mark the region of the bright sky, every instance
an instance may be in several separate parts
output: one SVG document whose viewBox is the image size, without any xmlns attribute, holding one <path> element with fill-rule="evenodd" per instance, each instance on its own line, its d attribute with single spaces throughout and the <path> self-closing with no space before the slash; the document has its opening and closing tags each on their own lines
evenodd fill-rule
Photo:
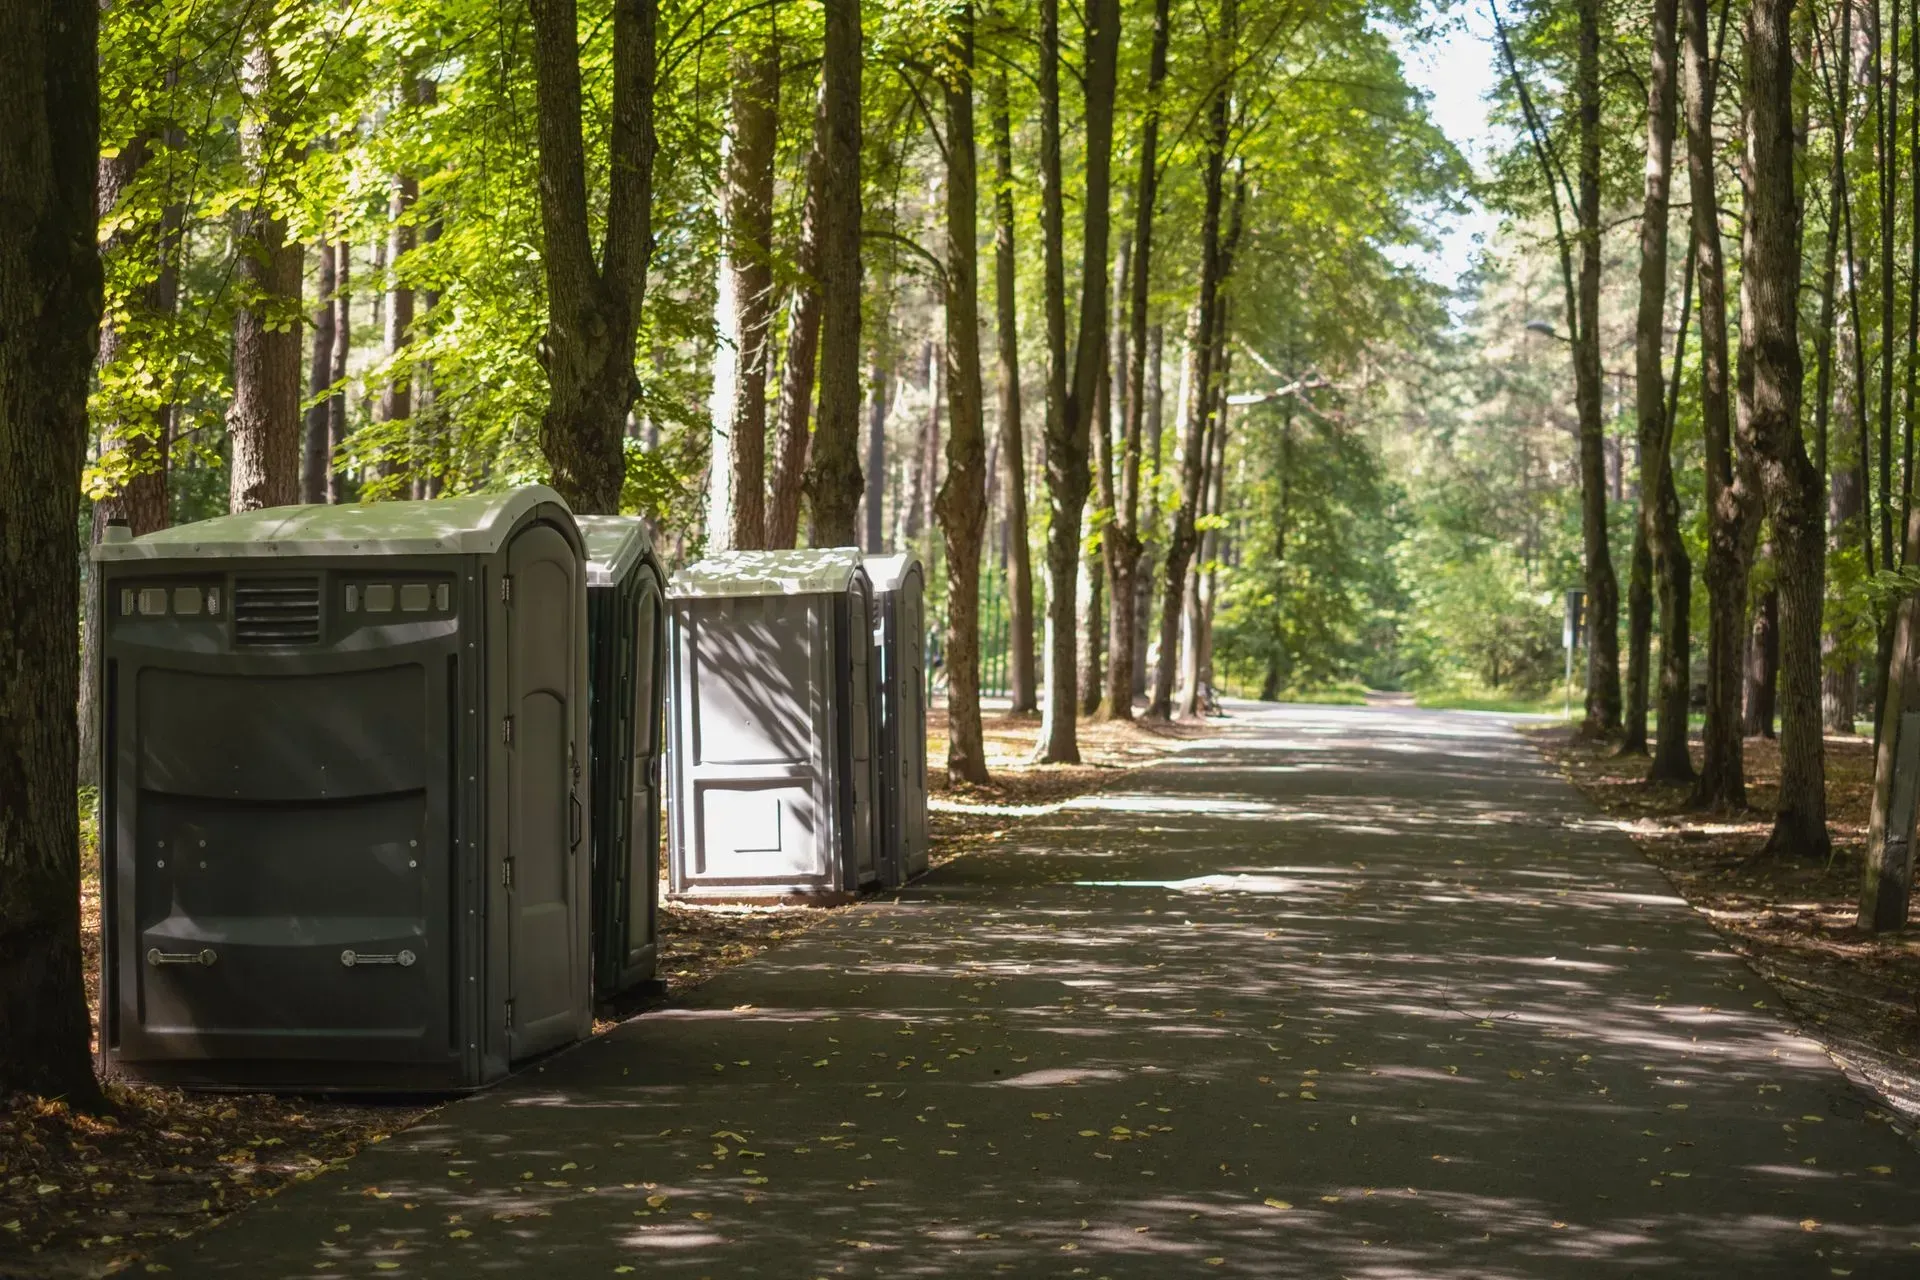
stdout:
<svg viewBox="0 0 1920 1280">
<path fill-rule="evenodd" d="M 1430 112 L 1440 127 L 1479 171 L 1484 164 L 1496 135 L 1488 117 L 1486 98 L 1498 74 L 1492 22 L 1482 0 L 1471 0 L 1456 10 L 1443 36 L 1421 45 L 1403 44 L 1401 50 L 1409 81 L 1431 94 Z M 1498 219 L 1476 203 L 1465 212 L 1448 219 L 1439 253 L 1419 256 L 1430 279 L 1452 286 L 1470 268 L 1483 237 L 1490 238 Z"/>
</svg>

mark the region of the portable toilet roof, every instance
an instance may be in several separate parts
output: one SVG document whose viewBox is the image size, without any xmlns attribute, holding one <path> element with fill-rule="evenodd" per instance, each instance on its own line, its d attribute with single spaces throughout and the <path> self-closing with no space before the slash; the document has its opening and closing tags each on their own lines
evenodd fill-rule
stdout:
<svg viewBox="0 0 1920 1280">
<path fill-rule="evenodd" d="M 641 521 L 635 517 L 612 515 L 580 515 L 575 518 L 582 534 L 587 560 L 586 581 L 589 587 L 609 586 L 621 582 L 635 565 L 653 554 L 651 539 Z"/>
<path fill-rule="evenodd" d="M 838 594 L 848 589 L 856 574 L 864 571 L 864 557 L 856 547 L 810 550 L 740 551 L 717 553 L 675 573 L 667 593 L 674 599 L 788 595 Z"/>
<path fill-rule="evenodd" d="M 498 550 L 529 511 L 546 503 L 566 507 L 559 494 L 544 486 L 527 486 L 505 492 L 469 495 L 418 502 L 384 502 L 357 504 L 319 504 L 259 509 L 166 528 L 135 539 L 113 526 L 93 550 L 94 560 L 231 559 L 304 556 L 490 554 Z"/>
<path fill-rule="evenodd" d="M 865 557 L 865 565 L 876 592 L 896 590 L 910 568 L 919 568 L 919 557 L 904 553 L 890 555 Z"/>
</svg>

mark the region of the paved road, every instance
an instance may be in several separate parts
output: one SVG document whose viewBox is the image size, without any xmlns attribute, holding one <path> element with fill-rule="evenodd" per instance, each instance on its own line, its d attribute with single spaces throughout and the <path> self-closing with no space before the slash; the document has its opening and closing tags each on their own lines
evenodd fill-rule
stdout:
<svg viewBox="0 0 1920 1280">
<path fill-rule="evenodd" d="M 843 914 L 794 943 L 711 981 L 682 1006 L 640 1018 L 245 1214 L 163 1259 L 186 1276 L 363 1276 L 978 1277 L 983 1276 L 1250 1277 L 1920 1276 L 1920 1160 L 1818 1050 L 1775 1018 L 1776 999 L 1612 832 L 1497 719 L 1396 709 L 1240 708 L 1221 740 L 1192 747 L 1120 788 L 1028 822 L 1004 847 L 950 864 L 910 891 Z"/>
</svg>

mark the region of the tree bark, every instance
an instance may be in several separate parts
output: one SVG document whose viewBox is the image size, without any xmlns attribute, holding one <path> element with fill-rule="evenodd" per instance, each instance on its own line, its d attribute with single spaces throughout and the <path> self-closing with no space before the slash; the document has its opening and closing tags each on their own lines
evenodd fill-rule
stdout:
<svg viewBox="0 0 1920 1280">
<path fill-rule="evenodd" d="M 868 425 L 865 479 L 865 526 L 867 550 L 871 555 L 885 552 L 884 512 L 886 440 L 885 429 L 888 415 L 890 371 L 884 364 L 877 346 L 868 376 L 871 387 L 868 405 Z"/>
<path fill-rule="evenodd" d="M 1589 675 L 1584 731 L 1597 735 L 1611 734 L 1621 726 L 1621 695 L 1618 642 L 1618 588 L 1608 546 L 1605 432 L 1599 325 L 1601 258 L 1599 0 L 1579 0 L 1575 91 L 1579 124 L 1578 193 L 1578 276 L 1573 349 L 1580 434 L 1583 545 L 1589 621 Z"/>
<path fill-rule="evenodd" d="M 1100 506 L 1093 519 L 1098 536 L 1092 550 L 1083 558 L 1077 602 L 1079 655 L 1076 674 L 1080 716 L 1089 718 L 1098 712 L 1103 692 L 1102 661 L 1107 621 L 1104 596 L 1104 525 L 1100 523 L 1104 513 L 1111 512 L 1113 491 L 1111 461 L 1111 380 L 1103 376 L 1095 384 L 1093 418 L 1089 434 L 1093 469 Z"/>
<path fill-rule="evenodd" d="M 411 213 L 418 196 L 418 179 L 411 174 L 397 173 L 390 178 L 389 188 L 383 348 L 386 371 L 376 411 L 376 422 L 385 425 L 410 422 L 413 412 L 413 374 L 403 357 L 411 341 L 415 315 L 415 292 L 407 276 L 412 264 L 406 261 L 416 248 L 417 236 Z M 419 461 L 408 446 L 408 438 L 393 429 L 379 436 L 383 458 L 383 473 L 411 478 L 419 472 Z"/>
<path fill-rule="evenodd" d="M 1701 408 L 1705 456 L 1708 540 L 1705 578 L 1708 590 L 1707 697 L 1701 773 L 1693 796 L 1695 803 L 1716 811 L 1745 809 L 1741 692 L 1746 600 L 1754 503 L 1747 460 L 1734 454 L 1731 426 L 1725 272 L 1718 216 L 1713 123 L 1715 72 L 1708 0 L 1687 0 L 1685 99 L 1692 232 L 1698 282 L 1701 341 Z"/>
<path fill-rule="evenodd" d="M 1672 425 L 1667 415 L 1664 329 L 1672 152 L 1676 120 L 1677 0 L 1656 0 L 1653 6 L 1645 194 L 1641 227 L 1640 291 L 1636 336 L 1636 408 L 1639 428 L 1641 533 L 1652 558 L 1661 619 L 1661 662 L 1655 751 L 1648 780 L 1667 783 L 1691 782 L 1695 776 L 1688 749 L 1690 658 L 1691 565 L 1682 536 L 1679 502 L 1671 468 Z M 1646 691 L 1643 666 L 1640 733 L 1644 748 Z"/>
<path fill-rule="evenodd" d="M 7 142 L 0 173 L 0 385 L 0 601 L 0 823 L 0 1098 L 20 1091 L 62 1099 L 88 1110 L 103 1105 L 89 1059 L 90 1026 L 80 951 L 80 855 L 75 817 L 79 591 L 75 560 L 80 471 L 88 436 L 87 399 L 102 307 L 96 191 L 99 139 L 96 4 L 0 0 L 0 114 Z"/>
<path fill-rule="evenodd" d="M 296 503 L 299 498 L 300 436 L 300 330 L 298 308 L 304 261 L 300 245 L 287 242 L 285 221 L 272 213 L 270 202 L 263 199 L 238 211 L 234 288 L 240 302 L 234 320 L 233 395 L 227 416 L 231 449 L 229 507 L 234 512 Z M 247 18 L 242 57 L 240 152 L 251 190 L 261 194 L 284 175 L 277 171 L 285 162 L 285 129 L 269 114 L 282 91 L 265 9 Z"/>
<path fill-rule="evenodd" d="M 1153 595 L 1152 567 L 1158 557 L 1159 508 L 1164 399 L 1162 381 L 1164 328 L 1156 323 L 1149 331 L 1146 388 L 1146 435 L 1142 500 L 1144 507 L 1140 520 L 1141 546 L 1133 571 L 1135 583 L 1134 648 L 1132 676 L 1134 696 L 1145 697 L 1149 691 L 1147 672 L 1152 629 Z"/>
<path fill-rule="evenodd" d="M 1918 767 L 1912 739 L 1920 730 L 1920 593 L 1908 592 L 1897 607 L 1888 692 L 1881 713 L 1876 754 L 1876 770 L 1857 921 L 1860 928 L 1870 933 L 1904 928 L 1909 914 L 1913 875 L 1915 820 L 1913 770 Z M 1904 561 L 1910 564 L 1920 559 L 1920 510 L 1909 510 L 1904 540 Z"/>
<path fill-rule="evenodd" d="M 326 502 L 341 503 L 349 500 L 348 479 L 342 462 L 348 430 L 346 384 L 351 345 L 351 240 L 343 238 L 334 244 L 335 265 L 332 309 L 332 344 L 329 384 L 333 391 L 326 403 L 327 447 L 331 461 L 327 478 Z"/>
<path fill-rule="evenodd" d="M 1857 696 L 1860 667 L 1858 659 L 1841 656 L 1847 641 L 1830 625 L 1822 634 L 1822 720 L 1827 732 L 1852 734 L 1858 713 Z M 1855 474 L 1850 467 L 1840 466 L 1832 470 L 1829 492 L 1829 549 L 1836 552 L 1845 548 L 1854 521 L 1865 518 L 1864 505 Z"/>
<path fill-rule="evenodd" d="M 709 545 L 713 550 L 760 549 L 766 541 L 765 478 L 767 388 L 770 372 L 774 287 L 771 252 L 779 63 L 777 46 L 757 32 L 735 44 L 731 69 L 731 128 L 726 160 L 723 211 L 727 244 L 722 269 L 731 272 L 731 286 L 724 295 L 733 308 L 726 324 L 738 347 L 728 403 L 715 403 L 716 414 L 722 414 L 729 466 L 714 469 L 715 476 L 730 476 L 731 485 L 715 495 L 715 512 L 709 529 Z"/>
<path fill-rule="evenodd" d="M 312 344 L 309 368 L 309 405 L 305 412 L 301 477 L 301 502 L 311 504 L 326 502 L 330 466 L 328 420 L 335 337 L 334 333 L 337 258 L 334 245 L 323 238 L 315 244 L 317 266 L 316 305 L 312 317 Z"/>
<path fill-rule="evenodd" d="M 597 261 L 591 240 L 582 121 L 578 18 L 575 0 L 531 0 L 539 148 L 538 167 L 548 319 L 540 350 L 549 381 L 549 400 L 542 418 L 541 443 L 557 490 L 577 513 L 618 513 L 624 479 L 624 427 L 638 387 L 633 371 L 636 331 L 652 248 L 651 214 L 657 0 L 634 0 L 614 7 L 609 171 L 602 246 Z"/>
<path fill-rule="evenodd" d="M 947 442 L 947 475 L 935 502 L 947 558 L 946 668 L 948 679 L 949 743 L 947 767 L 951 782 L 985 783 L 988 779 L 979 707 L 979 571 L 986 516 L 986 467 L 978 303 L 976 235 L 977 177 L 973 112 L 974 14 L 971 0 L 962 0 L 949 11 L 944 86 L 946 133 L 946 215 L 945 286 L 947 385 L 951 427 Z"/>
<path fill-rule="evenodd" d="M 1658 500 L 1657 490 L 1648 491 L 1643 480 L 1630 553 L 1627 598 L 1627 644 L 1621 736 L 1616 755 L 1648 755 L 1649 672 L 1654 614 L 1653 563 L 1648 538 L 1649 507 Z M 1640 448 L 1642 477 L 1648 468 L 1644 448 Z"/>
<path fill-rule="evenodd" d="M 1012 713 L 1029 714 L 1038 708 L 1035 665 L 1032 568 L 1029 535 L 1017 320 L 1012 151 L 1007 76 L 1002 68 L 989 81 L 989 103 L 995 162 L 994 211 L 996 349 L 998 376 L 999 452 L 1005 472 L 1008 552 L 1006 585 L 1008 604 L 1008 686 Z"/>
<path fill-rule="evenodd" d="M 1198 541 L 1196 531 L 1206 459 L 1207 421 L 1212 401 L 1214 340 L 1213 328 L 1218 316 L 1217 296 L 1223 280 L 1222 219 L 1224 172 L 1230 120 L 1231 74 L 1237 23 L 1237 0 L 1222 0 L 1220 21 L 1211 62 L 1224 71 L 1209 100 L 1205 150 L 1198 295 L 1188 322 L 1187 367 L 1183 375 L 1180 499 L 1170 530 L 1164 565 L 1161 621 L 1153 687 L 1147 715 L 1164 719 L 1171 714 L 1180 625 L 1187 593 L 1187 570 Z"/>
<path fill-rule="evenodd" d="M 1154 221 L 1157 204 L 1159 171 L 1158 148 L 1160 119 L 1170 36 L 1170 0 L 1154 0 L 1146 95 L 1142 116 L 1135 201 L 1130 288 L 1126 303 L 1125 385 L 1120 462 L 1113 516 L 1104 537 L 1111 604 L 1109 678 L 1107 696 L 1110 717 L 1131 720 L 1138 646 L 1135 623 L 1138 574 L 1145 548 L 1140 533 L 1141 452 L 1148 353 L 1148 324 Z"/>
<path fill-rule="evenodd" d="M 1083 59 L 1084 191 L 1078 326 L 1070 378 L 1066 366 L 1060 134 L 1058 0 L 1041 0 L 1041 167 L 1049 364 L 1045 462 L 1048 481 L 1048 692 L 1037 757 L 1052 763 L 1078 763 L 1075 604 L 1084 509 L 1091 481 L 1088 451 L 1096 385 L 1106 379 L 1105 362 L 1111 149 L 1120 19 L 1118 0 L 1087 0 Z"/>
<path fill-rule="evenodd" d="M 774 474 L 766 512 L 765 546 L 774 549 L 792 549 L 797 539 L 805 479 L 820 330 L 821 294 L 819 278 L 829 140 L 823 87 L 816 105 L 796 266 L 800 278 L 791 306 L 777 413 Z M 879 343 L 875 343 L 875 361 L 869 373 L 873 388 L 870 412 L 866 502 L 869 551 L 881 551 L 881 487 L 875 481 L 883 454 L 886 393 L 879 358 Z"/>
<path fill-rule="evenodd" d="M 806 487 L 810 505 L 810 542 L 817 547 L 857 545 L 856 516 L 862 489 L 860 458 L 861 263 L 860 258 L 861 183 L 861 18 L 859 0 L 826 0 L 822 95 L 829 140 L 826 161 L 828 179 L 823 198 L 819 269 L 822 309 L 819 361 L 819 406 Z"/>
<path fill-rule="evenodd" d="M 1820 627 L 1825 577 L 1824 497 L 1819 476 L 1807 454 L 1800 428 L 1802 366 L 1797 317 L 1800 259 L 1799 208 L 1795 169 L 1794 59 L 1791 26 L 1793 0 L 1754 0 L 1747 14 L 1745 50 L 1745 153 L 1749 184 L 1743 240 L 1742 311 L 1752 350 L 1751 434 L 1776 549 L 1776 581 L 1780 599 L 1781 689 L 1781 789 L 1769 851 L 1823 858 L 1830 850 L 1825 811 L 1824 747 L 1820 711 Z"/>
</svg>

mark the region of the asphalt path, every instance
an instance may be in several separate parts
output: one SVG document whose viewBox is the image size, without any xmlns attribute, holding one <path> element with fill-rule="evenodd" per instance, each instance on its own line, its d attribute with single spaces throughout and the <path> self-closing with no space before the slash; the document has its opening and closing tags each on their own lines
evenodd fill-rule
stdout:
<svg viewBox="0 0 1920 1280">
<path fill-rule="evenodd" d="M 1920 1154 L 1813 1042 L 1781 1019 L 1778 999 L 1503 719 L 1466 713 L 1239 705 L 1219 733 L 1104 792 L 1022 820 L 1010 838 L 860 907 L 644 1016 L 471 1099 L 161 1255 L 158 1263 L 187 1276 L 847 1277 L 1588 1277 L 1920 1276 Z"/>
</svg>

